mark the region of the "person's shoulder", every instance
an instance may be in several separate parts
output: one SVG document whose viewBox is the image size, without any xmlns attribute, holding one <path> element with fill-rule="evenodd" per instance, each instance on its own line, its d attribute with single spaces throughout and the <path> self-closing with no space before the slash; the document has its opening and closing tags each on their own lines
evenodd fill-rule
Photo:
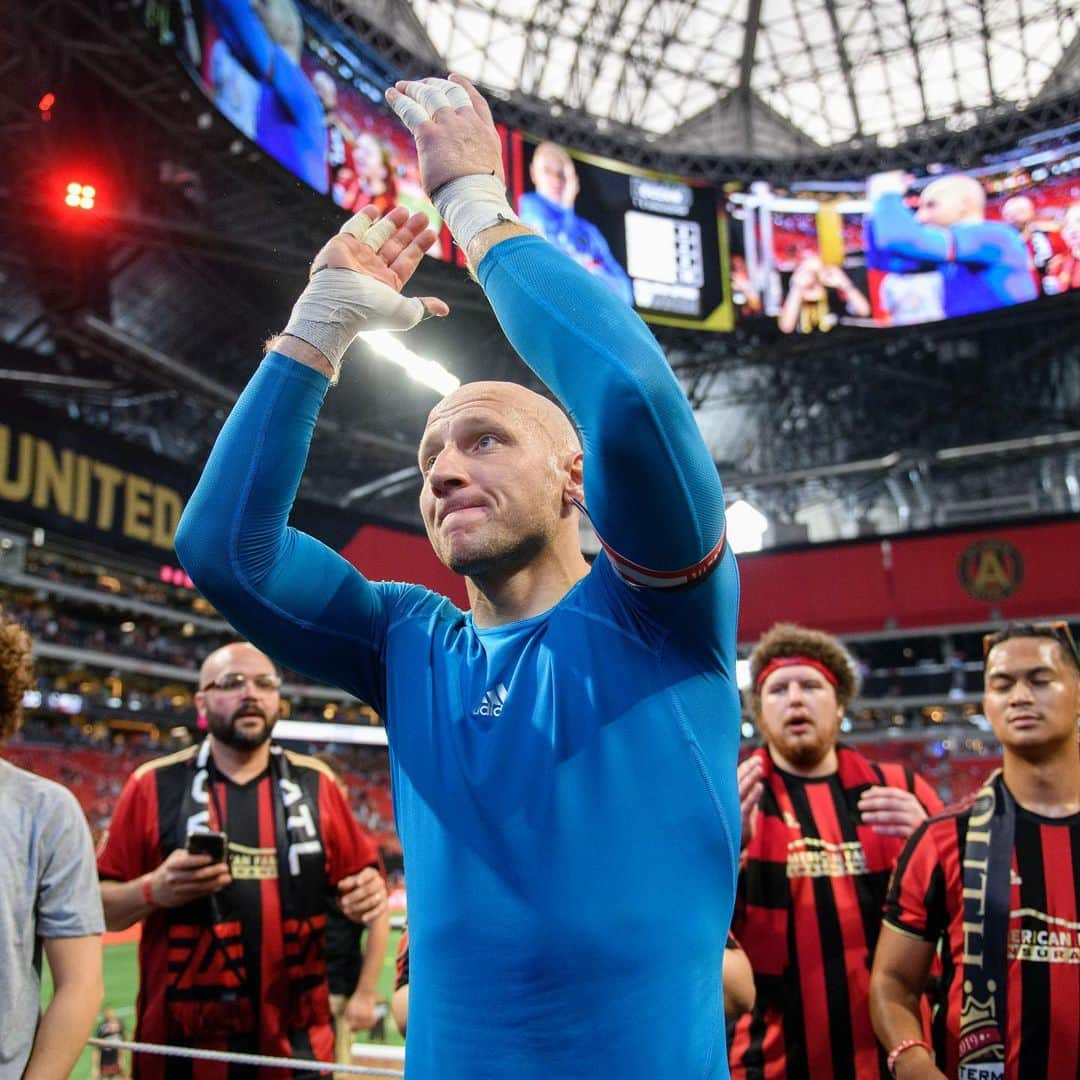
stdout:
<svg viewBox="0 0 1080 1080">
<path fill-rule="evenodd" d="M 32 838 L 32 844 L 49 848 L 77 841 L 81 829 L 87 829 L 85 814 L 73 792 L 60 783 L 5 762 L 4 771 L 8 775 L 0 775 L 0 787 L 4 792 L 4 808 L 20 822 L 19 829 Z"/>
<path fill-rule="evenodd" d="M 132 773 L 132 780 L 138 783 L 160 771 L 177 766 L 186 766 L 196 754 L 198 750 L 198 743 L 170 754 L 152 759 L 138 766 Z"/>
<path fill-rule="evenodd" d="M 913 844 L 916 836 L 925 837 L 925 842 L 930 843 L 939 853 L 956 848 L 958 839 L 966 833 L 970 818 L 973 796 L 949 805 L 923 822 L 912 838 Z"/>
<path fill-rule="evenodd" d="M 29 804 L 37 810 L 48 807 L 62 807 L 73 808 L 81 814 L 78 802 L 73 793 L 64 785 L 28 770 L 16 766 L 10 762 L 0 759 L 0 774 L 3 778 L 5 797 L 10 801 L 17 800 L 25 805 Z"/>
<path fill-rule="evenodd" d="M 389 613 L 391 622 L 436 616 L 440 619 L 465 619 L 465 613 L 446 596 L 425 586 L 411 583 L 392 581 L 380 581 L 371 583 L 379 592 Z"/>
<path fill-rule="evenodd" d="M 333 784 L 337 779 L 332 768 L 324 762 L 314 756 L 283 748 L 282 752 L 292 769 L 312 772 L 324 777 Z"/>
</svg>

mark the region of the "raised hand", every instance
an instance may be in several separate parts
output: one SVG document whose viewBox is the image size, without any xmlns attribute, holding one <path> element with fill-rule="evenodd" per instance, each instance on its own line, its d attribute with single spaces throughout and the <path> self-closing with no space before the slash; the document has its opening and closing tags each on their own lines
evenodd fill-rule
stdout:
<svg viewBox="0 0 1080 1080">
<path fill-rule="evenodd" d="M 860 797 L 858 807 L 862 820 L 872 826 L 875 831 L 882 835 L 904 837 L 910 836 L 927 817 L 927 812 L 914 794 L 901 789 L 882 786 L 875 786 L 867 789 Z"/>
<path fill-rule="evenodd" d="M 741 847 L 745 848 L 753 838 L 756 825 L 756 816 L 764 790 L 764 767 L 760 758 L 755 754 L 744 760 L 738 767 L 737 777 L 742 823 L 742 834 Z"/>
<path fill-rule="evenodd" d="M 325 269 L 348 269 L 376 280 L 399 292 L 410 280 L 426 252 L 436 241 L 437 235 L 429 226 L 427 215 L 423 213 L 410 214 L 405 207 L 397 206 L 380 219 L 374 206 L 366 208 L 344 224 L 338 234 L 325 244 L 312 262 L 311 276 Z M 419 297 L 425 308 L 430 315 L 444 316 L 450 310 L 443 300 L 434 297 Z"/>
<path fill-rule="evenodd" d="M 449 79 L 429 78 L 417 82 L 401 81 L 386 92 L 386 100 L 410 130 L 415 138 L 423 188 L 430 194 L 447 183 L 462 176 L 483 174 L 493 176 L 505 185 L 501 143 L 488 104 L 470 81 L 454 73 Z"/>
</svg>

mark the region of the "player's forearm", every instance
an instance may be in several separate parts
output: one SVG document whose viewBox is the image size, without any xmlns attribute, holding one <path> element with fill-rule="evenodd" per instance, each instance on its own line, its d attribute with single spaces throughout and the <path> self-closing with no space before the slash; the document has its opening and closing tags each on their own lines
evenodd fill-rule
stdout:
<svg viewBox="0 0 1080 1080">
<path fill-rule="evenodd" d="M 872 213 L 873 233 L 878 250 L 887 254 L 926 263 L 947 262 L 951 256 L 952 246 L 948 232 L 940 228 L 921 224 L 904 204 L 900 195 L 888 194 L 880 197 L 875 203 Z"/>
<path fill-rule="evenodd" d="M 263 361 L 226 420 L 197 485 L 180 520 L 175 537 L 177 555 L 197 586 L 228 618 L 237 604 L 242 608 L 246 588 L 258 586 L 258 578 L 271 571 L 285 542 L 287 520 L 299 485 L 317 415 L 329 383 L 317 371 L 271 352 Z"/>
<path fill-rule="evenodd" d="M 376 993 L 378 981 L 385 959 L 389 938 L 390 925 L 389 912 L 384 910 L 367 929 L 362 966 L 356 989 L 359 992 Z"/>
<path fill-rule="evenodd" d="M 210 10 L 218 29 L 235 58 L 258 79 L 262 79 L 272 72 L 272 60 L 274 45 L 261 21 L 246 0 L 212 0 Z"/>
<path fill-rule="evenodd" d="M 800 286 L 792 284 L 782 306 L 778 318 L 779 329 L 784 333 L 790 333 L 794 331 L 797 325 L 802 301 L 802 292 Z"/>
<path fill-rule="evenodd" d="M 332 379 L 334 375 L 333 367 L 323 354 L 316 348 L 301 339 L 288 334 L 279 334 L 271 340 L 268 347 L 268 352 L 273 352 L 291 359 L 319 373 L 328 379 Z"/>
<path fill-rule="evenodd" d="M 480 235 L 494 234 L 477 273 L 503 328 L 515 348 L 571 414 L 582 435 L 586 453 L 585 482 L 590 513 L 603 540 L 625 558 L 654 570 L 675 570 L 695 564 L 718 543 L 723 527 L 723 501 L 721 485 L 688 403 L 658 343 L 637 315 L 585 270 L 540 238 L 513 234 L 507 225 Z"/>
<path fill-rule="evenodd" d="M 365 694 L 372 690 L 370 623 L 377 601 L 369 584 L 346 560 L 317 540 L 288 526 L 317 418 L 329 381 L 315 366 L 273 352 L 267 355 L 230 414 L 183 514 L 175 536 L 176 554 L 195 584 L 238 632 L 289 666 L 320 679 L 359 690 L 356 679 L 364 679 Z"/>
<path fill-rule="evenodd" d="M 67 1080 L 92 1030 L 104 993 L 101 964 L 100 937 L 79 942 L 80 951 L 88 954 L 81 965 L 64 968 L 62 973 L 54 971 L 55 983 L 54 995 L 43 1015 L 35 1036 L 32 1051 L 22 1080 Z M 96 943 L 96 963 L 89 962 L 93 949 L 82 948 Z"/>
<path fill-rule="evenodd" d="M 920 1040 L 924 1037 L 921 1013 L 920 994 L 905 980 L 891 972 L 874 970 L 870 990 L 871 1019 L 875 1032 L 882 1045 L 889 1049 L 906 1040 Z"/>
<path fill-rule="evenodd" d="M 142 877 L 128 882 L 102 881 L 100 886 L 106 929 L 110 931 L 118 931 L 128 928 L 146 917 L 153 909 L 153 905 L 146 901 Z"/>
</svg>

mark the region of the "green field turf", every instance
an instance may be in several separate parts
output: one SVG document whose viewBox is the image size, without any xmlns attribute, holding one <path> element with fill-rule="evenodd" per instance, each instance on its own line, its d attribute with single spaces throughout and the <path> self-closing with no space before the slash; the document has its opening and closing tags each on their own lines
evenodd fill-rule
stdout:
<svg viewBox="0 0 1080 1080">
<path fill-rule="evenodd" d="M 104 959 L 105 997 L 104 1003 L 113 1007 L 127 1028 L 127 1037 L 131 1038 L 134 1026 L 134 1008 L 138 987 L 137 956 L 137 942 L 106 945 Z M 396 951 L 401 931 L 392 929 L 387 954 L 379 982 L 379 998 L 388 1002 L 393 990 Z M 91 1064 L 90 1049 L 86 1049 L 81 1056 L 71 1075 L 72 1080 L 89 1080 Z M 389 1016 L 386 1023 L 387 1044 L 402 1045 L 403 1041 Z M 52 983 L 46 966 L 43 981 L 43 1002 L 47 1004 L 52 992 Z M 362 1034 L 357 1039 L 362 1042 L 366 1037 Z"/>
</svg>

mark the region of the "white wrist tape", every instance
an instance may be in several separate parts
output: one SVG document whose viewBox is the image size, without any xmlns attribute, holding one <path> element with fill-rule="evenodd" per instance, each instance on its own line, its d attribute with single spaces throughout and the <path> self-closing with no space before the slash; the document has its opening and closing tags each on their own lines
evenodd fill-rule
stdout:
<svg viewBox="0 0 1080 1080">
<path fill-rule="evenodd" d="M 497 177 L 486 174 L 473 174 L 460 177 L 445 184 L 435 192 L 435 206 L 452 233 L 459 247 L 467 251 L 472 240 L 481 232 L 496 225 L 508 223 L 522 223 L 508 202 L 504 184 Z"/>
<path fill-rule="evenodd" d="M 299 338 L 319 350 L 334 368 L 333 382 L 337 381 L 345 352 L 360 332 L 378 330 L 404 331 L 415 326 L 425 316 L 425 309 L 419 298 L 407 298 L 380 281 L 349 269 L 325 269 L 315 273 L 297 300 L 283 333 Z"/>
</svg>

